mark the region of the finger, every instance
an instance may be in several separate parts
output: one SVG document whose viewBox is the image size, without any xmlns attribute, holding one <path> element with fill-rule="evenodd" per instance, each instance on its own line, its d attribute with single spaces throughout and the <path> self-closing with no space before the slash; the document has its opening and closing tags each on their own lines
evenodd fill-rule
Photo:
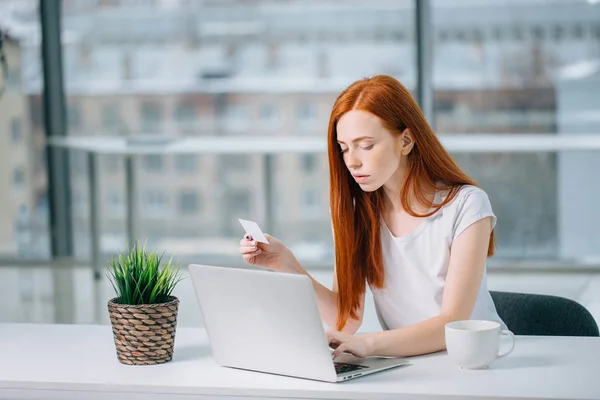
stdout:
<svg viewBox="0 0 600 400">
<path fill-rule="evenodd" d="M 243 254 L 243 259 L 246 264 L 250 265 L 254 265 L 255 261 L 255 257 L 256 256 L 252 255 L 245 254 L 244 256 Z"/>
<path fill-rule="evenodd" d="M 335 339 L 331 339 L 333 340 L 329 341 L 329 347 L 333 349 L 336 349 L 342 342 L 339 341 Z"/>
<path fill-rule="evenodd" d="M 335 349 L 332 355 L 332 357 L 334 360 L 338 357 L 346 350 L 347 346 L 345 343 L 343 343 Z"/>
<path fill-rule="evenodd" d="M 242 239 L 240 241 L 240 246 L 249 246 L 258 244 L 253 240 Z"/>
<path fill-rule="evenodd" d="M 258 250 L 261 250 L 256 246 L 243 246 L 239 248 L 239 252 L 242 254 L 245 254 L 255 252 Z"/>
<path fill-rule="evenodd" d="M 263 252 L 260 250 L 255 251 L 257 252 L 246 254 L 244 254 L 243 257 L 244 262 L 250 265 L 254 265 L 256 261 L 256 256 L 260 255 Z"/>
<path fill-rule="evenodd" d="M 244 239 L 249 240 L 253 240 L 252 236 L 250 234 L 246 233 L 245 232 Z"/>
<path fill-rule="evenodd" d="M 329 341 L 336 340 L 340 342 L 344 341 L 344 334 L 336 330 L 332 329 L 331 329 L 326 332 L 326 335 Z"/>
</svg>

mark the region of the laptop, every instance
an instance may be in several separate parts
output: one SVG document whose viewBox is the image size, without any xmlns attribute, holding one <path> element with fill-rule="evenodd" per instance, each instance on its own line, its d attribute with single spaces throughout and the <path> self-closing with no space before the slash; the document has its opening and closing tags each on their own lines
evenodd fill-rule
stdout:
<svg viewBox="0 0 600 400">
<path fill-rule="evenodd" d="M 321 321 L 311 279 L 305 275 L 282 273 L 270 271 L 190 264 L 188 268 L 204 321 L 214 360 L 221 366 L 328 382 L 341 382 L 407 364 L 409 359 L 401 358 L 375 357 L 358 358 L 346 353 L 333 360 L 325 332 L 326 327 Z"/>
</svg>

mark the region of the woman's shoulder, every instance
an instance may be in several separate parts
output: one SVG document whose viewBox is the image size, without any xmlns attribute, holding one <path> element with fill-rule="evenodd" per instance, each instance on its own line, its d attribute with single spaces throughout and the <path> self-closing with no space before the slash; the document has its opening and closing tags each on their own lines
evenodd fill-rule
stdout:
<svg viewBox="0 0 600 400">
<path fill-rule="evenodd" d="M 492 217 L 492 230 L 496 224 L 496 217 L 492 209 L 491 203 L 487 194 L 484 190 L 476 186 L 470 185 L 462 185 L 456 192 L 453 198 L 441 208 L 438 214 L 441 216 L 440 221 L 451 226 L 451 232 L 452 240 L 455 238 L 469 226 L 475 222 L 483 218 L 488 217 Z M 448 190 L 444 192 L 446 197 L 453 191 Z M 446 200 L 443 197 L 442 201 Z"/>
<path fill-rule="evenodd" d="M 488 196 L 486 192 L 481 188 L 473 185 L 462 185 L 458 191 L 456 196 L 464 198 L 472 196 L 477 197 L 483 197 L 488 198 Z"/>
<path fill-rule="evenodd" d="M 482 188 L 472 185 L 462 185 L 456 192 L 453 198 L 446 204 L 445 208 L 454 209 L 458 211 L 465 208 L 472 208 L 491 207 L 488 194 Z M 452 191 L 447 189 L 442 192 L 442 196 L 440 200 L 442 202 L 449 196 Z"/>
</svg>

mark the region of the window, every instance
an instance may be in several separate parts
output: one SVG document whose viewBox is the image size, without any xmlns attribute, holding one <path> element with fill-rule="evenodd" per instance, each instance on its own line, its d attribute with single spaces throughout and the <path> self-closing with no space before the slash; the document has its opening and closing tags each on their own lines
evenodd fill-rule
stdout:
<svg viewBox="0 0 600 400">
<path fill-rule="evenodd" d="M 448 32 L 447 31 L 443 29 L 444 30 L 440 30 L 440 32 L 438 34 L 438 39 L 441 41 L 447 41 L 449 36 Z"/>
<path fill-rule="evenodd" d="M 459 29 L 455 31 L 455 36 L 457 41 L 461 41 L 462 42 L 466 41 L 467 35 L 467 34 L 463 29 Z"/>
<path fill-rule="evenodd" d="M 179 155 L 175 155 L 175 163 L 177 171 L 182 172 L 195 172 L 197 167 L 197 156 L 193 154 L 181 154 Z"/>
<path fill-rule="evenodd" d="M 497 26 L 493 28 L 492 33 L 492 38 L 497 41 L 502 41 L 504 37 L 504 33 L 502 28 L 503 27 Z"/>
<path fill-rule="evenodd" d="M 119 119 L 117 107 L 113 104 L 103 106 L 102 115 L 102 125 L 104 130 L 107 135 L 115 135 L 119 133 L 118 128 L 119 130 Z"/>
<path fill-rule="evenodd" d="M 17 118 L 13 118 L 11 121 L 11 139 L 13 143 L 17 144 L 21 142 L 22 138 L 22 122 L 21 120 Z"/>
<path fill-rule="evenodd" d="M 146 171 L 151 172 L 157 172 L 162 170 L 163 166 L 163 157 L 159 155 L 147 155 L 143 157 L 144 163 L 144 167 Z"/>
<path fill-rule="evenodd" d="M 18 69 L 12 68 L 9 67 L 7 78 L 6 87 L 7 90 L 18 90 L 20 86 L 21 76 L 20 72 Z"/>
<path fill-rule="evenodd" d="M 565 31 L 564 27 L 559 25 L 555 25 L 552 32 L 553 34 L 553 39 L 557 41 L 564 39 L 564 31 Z"/>
<path fill-rule="evenodd" d="M 162 111 L 159 105 L 154 103 L 144 103 L 141 107 L 141 134 L 153 134 L 161 132 Z"/>
<path fill-rule="evenodd" d="M 178 130 L 184 133 L 194 133 L 195 129 L 196 116 L 196 112 L 194 104 L 185 102 L 178 104 L 176 110 L 175 117 L 177 124 Z"/>
<path fill-rule="evenodd" d="M 246 154 L 227 154 L 222 156 L 222 162 L 226 170 L 239 172 L 242 171 L 247 171 L 250 167 L 250 156 Z"/>
<path fill-rule="evenodd" d="M 76 151 L 69 153 L 69 158 L 70 168 L 73 173 L 81 175 L 86 171 L 88 159 L 86 154 L 83 152 Z M 46 157 L 44 152 L 40 152 L 40 157 Z"/>
<path fill-rule="evenodd" d="M 248 108 L 245 104 L 235 103 L 231 103 L 227 105 L 226 110 L 224 125 L 226 128 L 226 133 L 239 134 L 243 132 L 247 133 L 248 128 L 252 126 L 252 121 L 248 117 Z"/>
<path fill-rule="evenodd" d="M 26 176 L 25 169 L 22 167 L 18 167 L 13 170 L 13 188 L 18 191 L 22 191 L 25 187 L 26 180 Z"/>
<path fill-rule="evenodd" d="M 520 26 L 516 26 L 512 28 L 512 32 L 513 40 L 518 41 L 522 41 L 524 38 L 524 34 L 523 30 Z"/>
<path fill-rule="evenodd" d="M 581 39 L 584 35 L 584 30 L 582 25 L 581 24 L 577 24 L 572 27 L 573 37 L 576 39 Z"/>
<path fill-rule="evenodd" d="M 80 106 L 73 104 L 67 106 L 67 118 L 68 126 L 70 133 L 74 133 L 79 134 L 82 126 L 82 120 Z"/>
<path fill-rule="evenodd" d="M 179 194 L 179 212 L 182 214 L 193 214 L 199 212 L 199 197 L 197 192 L 191 191 L 185 191 Z"/>
<path fill-rule="evenodd" d="M 85 195 L 78 190 L 74 190 L 71 194 L 71 201 L 73 210 L 76 216 L 84 216 L 88 213 L 89 209 L 89 205 L 87 199 L 87 192 Z"/>
<path fill-rule="evenodd" d="M 597 58 L 597 52 L 591 49 L 582 24 L 576 16 L 588 14 L 598 9 L 586 2 L 574 3 L 564 9 L 565 14 L 559 19 L 543 16 L 545 5 L 541 3 L 510 3 L 491 5 L 487 2 L 473 2 L 469 9 L 474 21 L 494 21 L 490 27 L 491 38 L 484 36 L 479 45 L 481 49 L 476 60 L 470 57 L 474 49 L 460 43 L 435 42 L 433 50 L 434 122 L 435 131 L 440 134 L 476 134 L 478 140 L 485 140 L 485 134 L 526 134 L 549 133 L 559 135 L 600 132 L 600 125 L 590 119 L 584 122 L 580 115 L 598 113 L 600 101 L 598 86 L 584 72 L 577 78 L 562 79 L 565 68 L 579 71 Z M 579 215 L 596 215 L 596 207 L 583 200 L 565 200 L 574 182 L 594 181 L 593 175 L 584 171 L 598 170 L 600 166 L 582 153 L 567 155 L 541 151 L 496 152 L 491 148 L 485 153 L 452 153 L 457 163 L 487 191 L 499 222 L 495 231 L 498 246 L 495 259 L 549 259 L 567 257 L 582 257 L 584 247 L 589 256 L 600 254 L 583 240 L 574 240 L 584 236 L 585 222 Z M 465 5 L 459 0 L 432 2 L 432 21 L 439 29 L 458 24 Z M 532 20 L 501 17 L 501 14 L 535 13 L 539 7 L 539 18 Z M 568 51 L 562 50 L 568 38 Z M 579 198 L 589 199 L 590 193 Z"/>
<path fill-rule="evenodd" d="M 241 215 L 249 213 L 251 209 L 251 196 L 248 190 L 232 189 L 229 193 L 227 197 L 227 208 L 230 214 L 235 215 Z"/>
<path fill-rule="evenodd" d="M 302 209 L 301 211 L 303 216 L 309 218 L 319 217 L 319 211 L 320 213 L 319 204 L 319 198 L 317 190 L 313 188 L 307 188 L 302 193 Z"/>
<path fill-rule="evenodd" d="M 304 123 L 312 123 L 316 121 L 316 108 L 314 104 L 308 103 L 303 103 L 298 106 L 296 115 L 299 122 Z"/>
<path fill-rule="evenodd" d="M 168 199 L 165 193 L 157 189 L 148 190 L 143 201 L 144 207 L 144 212 L 149 215 L 156 216 L 160 216 L 164 217 L 168 210 Z"/>
<path fill-rule="evenodd" d="M 227 118 L 230 120 L 237 121 L 244 120 L 247 116 L 247 107 L 243 104 L 229 104 L 227 107 Z"/>
<path fill-rule="evenodd" d="M 260 109 L 260 119 L 265 123 L 272 123 L 276 122 L 279 118 L 278 114 L 278 110 L 274 104 L 263 104 Z"/>
<path fill-rule="evenodd" d="M 104 167 L 106 171 L 113 173 L 119 172 L 121 170 L 122 166 L 123 159 L 122 156 L 113 154 L 109 154 L 105 156 L 104 161 L 105 165 Z"/>
<path fill-rule="evenodd" d="M 301 156 L 302 164 L 302 170 L 307 173 L 310 173 L 315 171 L 317 164 L 316 155 L 314 154 L 304 154 Z"/>
<path fill-rule="evenodd" d="M 125 204 L 123 195 L 119 191 L 113 190 L 109 193 L 108 199 L 109 209 L 109 213 L 114 217 L 122 217 L 125 213 Z"/>
<path fill-rule="evenodd" d="M 543 27 L 539 26 L 536 26 L 532 28 L 532 36 L 537 40 L 544 40 L 545 38 L 545 31 Z"/>
<path fill-rule="evenodd" d="M 81 105 L 81 130 L 87 135 L 112 136 L 115 131 L 141 146 L 172 146 L 180 136 L 200 136 L 211 146 L 211 139 L 232 136 L 232 149 L 240 137 L 247 141 L 261 137 L 304 138 L 309 134 L 325 139 L 329 112 L 341 89 L 355 79 L 384 72 L 397 76 L 413 90 L 416 75 L 414 20 L 415 0 L 332 2 L 325 7 L 303 7 L 301 17 L 295 11 L 298 2 L 284 2 L 272 8 L 272 0 L 253 0 L 252 24 L 238 22 L 248 16 L 248 5 L 243 1 L 154 1 L 154 6 L 140 0 L 93 1 L 79 8 L 64 0 L 62 27 L 64 37 L 75 35 L 78 39 L 77 46 L 63 45 L 65 93 L 68 103 Z M 236 154 L 174 155 L 136 156 L 136 189 L 139 200 L 139 232 L 165 242 L 176 237 L 198 243 L 205 237 L 222 236 L 218 239 L 230 244 L 231 209 L 248 210 L 248 216 L 273 222 L 268 228 L 280 233 L 283 241 L 292 246 L 297 237 L 293 228 L 303 221 L 300 192 L 295 187 L 308 176 L 318 194 L 326 193 L 327 164 L 320 155 L 272 154 L 272 163 L 253 145 L 249 153 Z M 199 190 L 198 207 L 204 226 L 199 228 L 197 218 L 176 218 L 160 223 L 157 217 L 146 221 L 144 198 L 147 192 L 158 187 L 164 190 L 170 212 L 179 216 L 181 192 Z M 114 174 L 112 162 L 108 168 L 97 168 L 101 192 L 122 191 L 126 175 L 122 167 Z M 264 213 L 264 200 L 268 197 L 285 208 L 285 218 L 280 220 Z M 190 20 L 219 21 L 201 29 L 187 29 L 184 22 Z M 87 191 L 85 164 L 72 189 Z M 90 61 L 88 67 L 80 63 L 78 51 L 85 48 Z M 326 215 L 320 215 L 321 221 L 311 220 L 312 227 L 329 223 Z M 198 246 L 181 247 L 182 252 L 204 252 Z M 459 27 L 454 23 L 444 25 L 445 32 L 452 33 Z M 238 236 L 239 225 L 234 218 L 231 236 Z M 472 34 L 473 28 L 463 18 L 462 29 Z M 270 189 L 284 192 L 283 198 L 264 191 Z M 327 231 L 325 246 L 331 244 L 331 234 Z M 245 31 L 260 26 L 261 34 Z M 29 125 L 25 119 L 23 126 L 24 137 Z M 89 220 L 82 219 L 81 226 L 89 226 Z M 27 68 L 41 70 L 38 63 Z"/>
</svg>

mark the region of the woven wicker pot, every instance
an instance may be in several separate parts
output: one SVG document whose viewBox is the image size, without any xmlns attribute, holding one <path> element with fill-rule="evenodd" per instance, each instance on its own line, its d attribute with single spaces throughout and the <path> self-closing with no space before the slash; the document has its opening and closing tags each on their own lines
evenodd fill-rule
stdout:
<svg viewBox="0 0 600 400">
<path fill-rule="evenodd" d="M 157 304 L 131 305 L 119 304 L 117 296 L 109 301 L 108 307 L 118 359 L 121 363 L 131 365 L 152 365 L 166 362 L 172 359 L 175 338 L 179 299 L 172 295 L 169 302 Z"/>
</svg>

